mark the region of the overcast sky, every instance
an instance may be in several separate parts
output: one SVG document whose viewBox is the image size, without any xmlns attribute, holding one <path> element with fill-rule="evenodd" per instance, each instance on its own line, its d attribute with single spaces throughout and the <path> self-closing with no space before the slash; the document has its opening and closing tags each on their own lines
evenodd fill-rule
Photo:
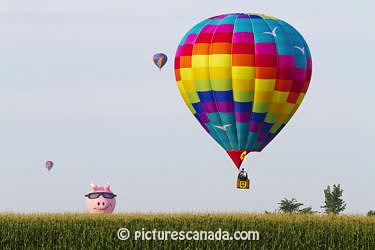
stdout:
<svg viewBox="0 0 375 250">
<path fill-rule="evenodd" d="M 247 211 L 254 212 L 273 211 L 282 197 L 294 198 L 318 211 L 323 203 L 323 189 L 329 184 L 341 183 L 348 213 L 364 213 L 375 208 L 374 184 L 375 174 L 374 161 L 375 117 L 374 50 L 375 34 L 371 27 L 375 1 L 246 1 L 167 0 L 163 1 L 79 1 L 75 0 L 53 1 L 26 1 L 2 0 L 0 6 L 0 151 L 0 190 L 1 200 L 0 211 L 27 212 L 85 212 L 83 197 L 89 190 L 89 183 L 105 184 L 110 181 L 113 191 L 118 195 L 117 212 L 224 211 Z M 282 132 L 260 153 L 250 154 L 243 165 L 249 172 L 252 188 L 246 191 L 234 189 L 237 171 L 223 149 L 203 130 L 184 104 L 177 90 L 173 70 L 173 60 L 176 47 L 185 32 L 199 21 L 211 16 L 232 12 L 255 12 L 268 14 L 283 19 L 298 29 L 306 39 L 313 57 L 313 74 L 310 88 L 300 108 Z M 170 60 L 160 73 L 151 61 L 152 54 L 159 51 L 166 52 Z M 44 169 L 45 160 L 54 160 L 55 166 L 51 173 Z"/>
</svg>

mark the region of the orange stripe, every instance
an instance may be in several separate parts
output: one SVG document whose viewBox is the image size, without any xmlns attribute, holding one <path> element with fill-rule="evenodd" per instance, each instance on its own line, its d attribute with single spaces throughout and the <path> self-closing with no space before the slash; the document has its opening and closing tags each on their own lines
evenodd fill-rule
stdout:
<svg viewBox="0 0 375 250">
<path fill-rule="evenodd" d="M 256 78 L 261 79 L 276 79 L 277 77 L 277 68 L 273 67 L 256 67 Z"/>
<path fill-rule="evenodd" d="M 192 54 L 195 55 L 207 55 L 209 52 L 209 45 L 211 44 L 207 43 L 195 43 L 193 49 Z"/>
<path fill-rule="evenodd" d="M 231 43 L 212 43 L 211 46 L 210 54 L 231 54 Z"/>
<path fill-rule="evenodd" d="M 180 81 L 181 79 L 180 69 L 175 69 L 175 75 L 176 81 Z"/>
<path fill-rule="evenodd" d="M 246 54 L 232 54 L 232 65 L 235 66 L 255 66 L 255 64 L 254 55 Z"/>
<path fill-rule="evenodd" d="M 191 56 L 181 56 L 180 59 L 180 68 L 190 68 L 191 66 Z"/>
<path fill-rule="evenodd" d="M 289 80 L 277 79 L 276 82 L 275 86 L 275 90 L 284 91 L 290 91 L 293 83 L 293 80 Z"/>
</svg>

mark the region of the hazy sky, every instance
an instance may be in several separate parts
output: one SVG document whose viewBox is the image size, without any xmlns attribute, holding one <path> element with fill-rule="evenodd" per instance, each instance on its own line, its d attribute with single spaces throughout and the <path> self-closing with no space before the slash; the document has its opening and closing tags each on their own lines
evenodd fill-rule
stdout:
<svg viewBox="0 0 375 250">
<path fill-rule="evenodd" d="M 163 1 L 79 1 L 75 0 L 53 1 L 26 1 L 2 0 L 0 6 L 0 151 L 0 190 L 1 200 L 0 211 L 37 212 L 85 211 L 83 197 L 89 190 L 89 183 L 105 184 L 110 181 L 113 191 L 118 195 L 117 212 L 222 211 L 245 211 L 258 212 L 275 210 L 282 197 L 294 198 L 317 211 L 323 203 L 323 190 L 327 184 L 341 183 L 347 205 L 346 213 L 363 213 L 375 208 L 374 183 L 375 176 L 374 159 L 375 120 L 374 115 L 374 53 L 375 34 L 372 28 L 374 1 L 240 1 L 167 0 Z M 252 187 L 248 192 L 234 189 L 237 171 L 223 149 L 203 130 L 184 104 L 177 90 L 173 70 L 173 58 L 178 43 L 187 30 L 204 18 L 228 12 L 257 12 L 279 17 L 294 26 L 302 33 L 310 47 L 313 59 L 313 75 L 309 91 L 299 110 L 280 134 L 260 153 L 250 154 L 242 166 L 248 169 Z M 161 73 L 151 62 L 152 54 L 160 51 L 167 53 L 170 60 Z M 54 160 L 55 167 L 50 173 L 44 169 L 44 160 Z"/>
</svg>

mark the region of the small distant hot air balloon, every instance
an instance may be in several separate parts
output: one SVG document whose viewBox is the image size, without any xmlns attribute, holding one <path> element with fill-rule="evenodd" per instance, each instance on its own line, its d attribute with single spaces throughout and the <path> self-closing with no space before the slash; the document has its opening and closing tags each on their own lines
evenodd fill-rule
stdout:
<svg viewBox="0 0 375 250">
<path fill-rule="evenodd" d="M 52 161 L 46 161 L 45 166 L 49 172 L 51 170 L 54 164 Z"/>
<path fill-rule="evenodd" d="M 158 53 L 153 56 L 153 61 L 155 65 L 159 68 L 160 71 L 161 69 L 166 63 L 168 59 L 167 55 L 166 55 L 162 53 Z"/>
</svg>

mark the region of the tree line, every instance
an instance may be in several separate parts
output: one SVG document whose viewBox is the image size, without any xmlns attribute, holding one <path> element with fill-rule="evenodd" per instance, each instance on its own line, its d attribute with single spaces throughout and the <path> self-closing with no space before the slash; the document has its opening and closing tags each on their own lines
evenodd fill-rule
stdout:
<svg viewBox="0 0 375 250">
<path fill-rule="evenodd" d="M 342 197 L 344 190 L 340 186 L 340 184 L 334 184 L 332 187 L 328 185 L 326 189 L 324 189 L 324 203 L 321 207 L 324 211 L 324 213 L 337 215 L 346 209 L 346 204 Z M 313 210 L 311 206 L 301 208 L 304 204 L 299 202 L 294 198 L 290 199 L 284 198 L 278 203 L 279 207 L 279 211 L 282 213 L 293 213 L 312 214 L 319 212 Z M 369 216 L 375 216 L 375 210 L 371 210 L 366 214 Z M 270 213 L 267 210 L 266 213 Z"/>
</svg>

